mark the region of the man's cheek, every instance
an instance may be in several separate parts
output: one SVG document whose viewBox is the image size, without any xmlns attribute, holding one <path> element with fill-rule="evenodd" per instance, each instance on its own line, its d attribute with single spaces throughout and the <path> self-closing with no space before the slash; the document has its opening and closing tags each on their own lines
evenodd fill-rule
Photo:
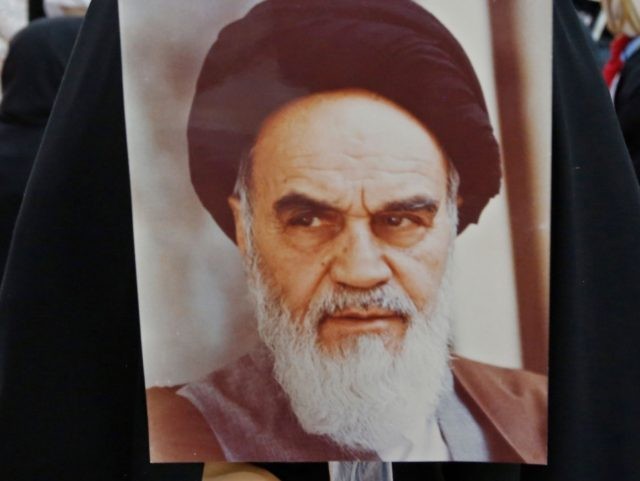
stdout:
<svg viewBox="0 0 640 481">
<path fill-rule="evenodd" d="M 284 255 L 274 259 L 275 263 L 269 267 L 273 275 L 273 279 L 281 292 L 281 301 L 296 317 L 304 315 L 312 301 L 319 293 L 321 289 L 327 288 L 324 264 L 321 260 L 311 259 L 307 256 L 290 256 Z"/>
<path fill-rule="evenodd" d="M 446 252 L 441 255 L 433 255 L 433 253 L 421 253 L 408 254 L 404 253 L 390 256 L 390 262 L 398 284 L 404 290 L 414 303 L 418 309 L 422 309 L 426 307 L 434 300 L 442 282 L 447 260 Z"/>
</svg>

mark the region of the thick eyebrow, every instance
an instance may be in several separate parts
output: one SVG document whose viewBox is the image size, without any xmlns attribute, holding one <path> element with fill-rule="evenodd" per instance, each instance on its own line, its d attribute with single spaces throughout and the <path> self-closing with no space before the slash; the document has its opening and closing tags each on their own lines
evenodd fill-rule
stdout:
<svg viewBox="0 0 640 481">
<path fill-rule="evenodd" d="M 340 210 L 325 201 L 318 200 L 301 193 L 296 192 L 292 192 L 278 199 L 274 204 L 274 209 L 277 215 L 281 215 L 292 210 L 334 211 L 335 213 Z M 385 212 L 413 212 L 426 211 L 430 213 L 436 213 L 438 209 L 439 205 L 438 201 L 422 196 L 414 196 L 409 198 L 389 202 L 383 205 L 382 208 L 377 210 L 378 213 Z"/>
<path fill-rule="evenodd" d="M 293 192 L 283 196 L 274 203 L 273 208 L 277 215 L 281 215 L 292 210 L 299 210 L 306 209 L 316 211 L 338 211 L 338 209 L 325 201 L 314 199 L 302 193 Z"/>
<path fill-rule="evenodd" d="M 382 206 L 377 212 L 411 212 L 426 211 L 430 213 L 436 213 L 438 209 L 439 205 L 438 201 L 430 198 L 418 195 L 405 199 L 390 202 Z"/>
</svg>

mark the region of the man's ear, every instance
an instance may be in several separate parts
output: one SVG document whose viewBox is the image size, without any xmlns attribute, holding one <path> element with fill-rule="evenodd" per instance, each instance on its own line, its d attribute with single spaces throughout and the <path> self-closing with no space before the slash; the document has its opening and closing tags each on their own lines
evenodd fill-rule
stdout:
<svg viewBox="0 0 640 481">
<path fill-rule="evenodd" d="M 463 198 L 459 195 L 458 194 L 456 202 L 458 210 L 460 208 L 461 208 L 464 203 L 464 202 Z"/>
<path fill-rule="evenodd" d="M 244 220 L 242 213 L 241 203 L 239 198 L 234 195 L 228 196 L 228 202 L 233 214 L 235 227 L 235 234 L 237 245 L 243 257 L 246 253 L 246 244 Z"/>
</svg>

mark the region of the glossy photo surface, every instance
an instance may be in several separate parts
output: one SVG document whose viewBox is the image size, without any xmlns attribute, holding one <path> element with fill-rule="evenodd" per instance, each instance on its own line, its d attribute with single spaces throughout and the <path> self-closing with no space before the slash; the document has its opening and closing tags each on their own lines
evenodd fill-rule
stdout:
<svg viewBox="0 0 640 481">
<path fill-rule="evenodd" d="M 464 0 L 193 0 L 187 3 L 143 0 L 120 3 L 124 95 L 132 195 L 139 303 L 152 462 L 234 461 L 245 462 L 371 460 L 396 461 L 464 461 L 546 464 L 551 96 L 551 1 L 511 0 L 468 2 Z"/>
</svg>

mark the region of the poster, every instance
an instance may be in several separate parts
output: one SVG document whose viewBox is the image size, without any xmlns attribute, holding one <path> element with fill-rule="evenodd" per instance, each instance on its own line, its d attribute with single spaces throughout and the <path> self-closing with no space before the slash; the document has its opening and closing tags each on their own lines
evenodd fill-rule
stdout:
<svg viewBox="0 0 640 481">
<path fill-rule="evenodd" d="M 551 2 L 538 0 L 456 1 L 322 0 L 195 0 L 188 2 L 153 1 L 120 2 L 123 75 L 140 315 L 152 462 L 381 460 L 388 461 L 476 461 L 546 464 L 546 407 L 548 323 L 551 82 Z"/>
</svg>

